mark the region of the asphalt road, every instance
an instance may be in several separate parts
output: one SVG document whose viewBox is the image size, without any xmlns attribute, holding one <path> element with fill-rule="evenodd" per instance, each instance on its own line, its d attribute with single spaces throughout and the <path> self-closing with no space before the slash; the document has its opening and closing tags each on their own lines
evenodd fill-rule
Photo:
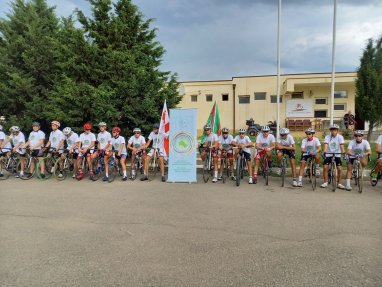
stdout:
<svg viewBox="0 0 382 287">
<path fill-rule="evenodd" d="M 226 183 L 170 184 L 157 181 L 147 182 L 115 182 L 111 184 L 86 180 L 79 182 L 69 179 L 63 182 L 52 180 L 42 182 L 35 179 L 24 181 L 14 178 L 0 182 L 0 286 L 167 286 L 382 286 L 382 184 L 372 189 L 367 183 L 364 193 L 340 191 L 333 193 L 329 189 L 312 191 L 307 184 L 303 189 L 279 188 L 279 179 L 272 178 L 269 188 L 261 182 L 256 185 L 243 184 L 237 189 L 232 182 Z"/>
</svg>

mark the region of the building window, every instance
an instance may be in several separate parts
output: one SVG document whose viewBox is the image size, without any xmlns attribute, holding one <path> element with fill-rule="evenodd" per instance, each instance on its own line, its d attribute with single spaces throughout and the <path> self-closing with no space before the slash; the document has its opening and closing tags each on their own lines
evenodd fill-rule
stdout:
<svg viewBox="0 0 382 287">
<path fill-rule="evenodd" d="M 270 96 L 271 100 L 271 103 L 277 103 L 277 95 L 272 95 Z M 282 103 L 282 97 L 280 94 L 280 103 Z"/>
<path fill-rule="evenodd" d="M 212 102 L 213 95 L 209 94 L 207 95 L 206 96 L 206 101 L 208 102 Z"/>
<path fill-rule="evenodd" d="M 315 110 L 314 113 L 314 117 L 317 118 L 326 118 L 327 116 L 327 110 Z"/>
<path fill-rule="evenodd" d="M 239 104 L 249 104 L 250 102 L 250 96 L 248 95 L 241 95 L 237 98 L 239 98 Z"/>
<path fill-rule="evenodd" d="M 222 101 L 228 101 L 229 99 L 229 95 L 227 94 L 222 94 Z"/>
<path fill-rule="evenodd" d="M 292 92 L 291 99 L 302 99 L 304 98 L 303 93 L 304 92 L 294 92 L 293 94 Z"/>
<path fill-rule="evenodd" d="M 327 103 L 327 98 L 318 98 L 316 99 L 315 100 L 315 104 L 318 105 L 326 105 Z"/>
<path fill-rule="evenodd" d="M 255 92 L 254 95 L 254 100 L 266 100 L 266 92 Z"/>
<path fill-rule="evenodd" d="M 334 98 L 345 98 L 349 97 L 347 95 L 347 91 L 335 91 L 334 94 Z"/>
<path fill-rule="evenodd" d="M 191 102 L 197 102 L 197 95 L 191 95 Z"/>
<path fill-rule="evenodd" d="M 345 104 L 334 104 L 334 110 L 337 111 L 345 111 Z"/>
</svg>

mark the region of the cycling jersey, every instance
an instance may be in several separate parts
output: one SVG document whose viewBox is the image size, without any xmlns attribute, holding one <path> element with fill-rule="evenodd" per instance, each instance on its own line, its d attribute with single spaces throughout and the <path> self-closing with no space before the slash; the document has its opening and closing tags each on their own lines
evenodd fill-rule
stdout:
<svg viewBox="0 0 382 287">
<path fill-rule="evenodd" d="M 12 147 L 10 142 L 7 138 L 7 137 L 3 131 L 0 131 L 0 140 L 2 140 L 2 144 L 0 146 L 0 153 L 5 153 L 9 151 Z M 3 145 L 3 147 L 1 150 L 1 146 Z"/>
<path fill-rule="evenodd" d="M 223 149 L 228 150 L 233 140 L 233 136 L 231 135 L 227 135 L 226 139 L 225 137 L 224 139 L 223 135 L 220 135 L 218 138 L 219 143 L 221 144 Z"/>
<path fill-rule="evenodd" d="M 126 145 L 125 142 L 125 138 L 122 136 L 118 136 L 118 138 L 111 138 L 111 144 L 115 152 L 118 153 L 122 144 L 124 144 L 124 147 L 122 149 L 121 155 L 127 155 Z"/>
<path fill-rule="evenodd" d="M 73 149 L 71 148 L 75 145 L 74 144 L 80 141 L 80 139 L 77 133 L 72 132 L 71 136 L 70 137 L 66 137 L 67 148 L 68 150 Z M 72 151 L 74 152 L 78 152 L 78 149 L 77 148 Z"/>
<path fill-rule="evenodd" d="M 29 136 L 29 145 L 30 147 L 34 147 L 41 139 L 44 140 L 45 138 L 45 133 L 40 130 L 36 131 L 32 131 Z M 41 142 L 43 143 L 35 147 L 35 149 L 40 149 L 44 146 L 44 142 Z"/>
<path fill-rule="evenodd" d="M 161 149 L 164 148 L 164 139 L 168 137 L 169 136 L 165 133 L 160 133 L 156 134 L 153 132 L 151 132 L 148 138 L 150 140 L 153 142 L 152 146 L 153 148 L 157 148 Z"/>
<path fill-rule="evenodd" d="M 98 143 L 99 141 L 99 146 L 101 150 L 105 149 L 108 144 L 110 143 L 111 139 L 111 135 L 108 131 L 104 131 L 99 133 L 98 132 L 97 139 Z"/>
<path fill-rule="evenodd" d="M 377 144 L 381 145 L 381 147 L 380 151 L 382 152 L 382 135 L 381 135 L 377 138 L 376 143 Z"/>
<path fill-rule="evenodd" d="M 251 143 L 251 141 L 249 137 L 248 136 L 244 136 L 244 138 L 241 138 L 240 135 L 237 135 L 234 140 L 235 143 L 239 145 L 243 144 L 247 144 Z M 244 146 L 243 151 L 250 154 L 250 152 L 251 152 L 249 147 L 245 147 Z"/>
<path fill-rule="evenodd" d="M 330 153 L 341 153 L 340 145 L 343 145 L 344 143 L 344 139 L 342 135 L 340 135 L 336 134 L 338 135 L 334 137 L 331 135 L 327 135 L 325 138 L 324 143 L 328 145 L 327 151 L 325 152 Z M 326 157 L 331 157 L 332 155 L 328 154 L 330 155 L 326 155 Z M 335 156 L 340 158 L 340 154 L 339 154 Z"/>
<path fill-rule="evenodd" d="M 278 138 L 278 143 L 279 143 L 283 146 L 289 147 L 295 144 L 295 142 L 292 135 L 288 134 L 286 138 L 284 139 L 280 136 L 279 140 Z"/>
<path fill-rule="evenodd" d="M 348 146 L 348 150 L 351 150 L 354 154 L 355 156 L 350 155 L 350 156 L 348 157 L 353 158 L 358 155 L 363 155 L 364 153 L 365 152 L 371 150 L 369 142 L 367 140 L 363 140 L 359 143 L 356 142 L 356 140 L 351 140 L 353 141 L 350 141 Z"/>
<path fill-rule="evenodd" d="M 260 146 L 264 148 L 268 148 L 271 147 L 272 144 L 275 143 L 275 139 L 273 135 L 272 134 L 268 134 L 268 136 L 266 137 L 261 133 L 257 136 L 256 141 L 257 142 L 255 143 L 260 144 Z"/>
<path fill-rule="evenodd" d="M 18 135 L 11 134 L 10 139 L 13 146 L 17 146 L 16 145 L 21 142 L 21 144 L 17 150 L 16 149 L 17 153 L 21 154 L 25 154 L 25 149 L 21 149 L 20 146 L 23 146 L 21 145 L 25 144 L 25 138 L 24 134 L 20 131 L 19 131 Z"/>
<path fill-rule="evenodd" d="M 90 132 L 88 134 L 84 133 L 81 134 L 79 140 L 82 143 L 81 148 L 83 149 L 88 147 L 92 144 L 91 143 L 96 141 L 96 138 L 94 134 Z"/>
<path fill-rule="evenodd" d="M 308 155 L 310 152 L 311 151 L 316 152 L 317 148 L 321 145 L 319 141 L 316 137 L 313 137 L 311 141 L 308 141 L 307 138 L 305 138 L 302 140 L 301 149 L 306 149 L 306 152 L 302 154 L 304 155 Z"/>
<path fill-rule="evenodd" d="M 128 144 L 131 144 L 133 147 L 138 148 L 142 147 L 146 144 L 146 140 L 145 139 L 141 134 L 138 138 L 134 136 L 131 136 L 129 140 L 128 139 Z"/>
<path fill-rule="evenodd" d="M 218 142 L 218 136 L 215 134 L 211 132 L 209 135 L 206 135 L 204 143 L 205 144 L 212 146 L 213 145 L 217 142 Z"/>
<path fill-rule="evenodd" d="M 54 131 L 51 131 L 49 138 L 50 143 L 50 147 L 53 149 L 56 149 L 60 141 L 65 139 L 65 137 L 61 130 L 58 129 Z"/>
</svg>

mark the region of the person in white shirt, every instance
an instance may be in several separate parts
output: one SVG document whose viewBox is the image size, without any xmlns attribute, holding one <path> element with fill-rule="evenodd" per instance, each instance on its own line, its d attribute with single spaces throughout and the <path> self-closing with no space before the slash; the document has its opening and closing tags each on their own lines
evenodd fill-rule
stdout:
<svg viewBox="0 0 382 287">
<path fill-rule="evenodd" d="M 78 155 L 78 148 L 80 139 L 77 133 L 73 132 L 71 128 L 67 127 L 63 129 L 63 134 L 64 134 L 67 147 L 61 158 L 63 159 L 66 153 L 69 153 L 69 156 L 73 157 L 74 161 L 74 165 L 73 176 L 71 177 L 75 178 L 78 171 L 78 161 L 77 163 Z"/>
<path fill-rule="evenodd" d="M 97 145 L 97 149 L 92 155 L 92 159 L 93 163 L 94 161 L 97 156 L 104 157 L 105 162 L 105 175 L 102 180 L 104 181 L 108 181 L 108 165 L 107 158 L 105 158 L 104 155 L 108 155 L 108 154 L 111 149 L 111 143 L 110 145 L 111 139 L 111 134 L 106 130 L 108 125 L 104 122 L 100 122 L 98 125 L 100 131 L 97 136 L 97 140 L 98 144 Z"/>
<path fill-rule="evenodd" d="M 4 176 L 2 172 L 1 171 L 3 168 L 2 163 L 4 162 L 1 160 L 3 156 L 5 156 L 9 153 L 11 153 L 12 147 L 10 141 L 6 135 L 3 131 L 3 127 L 4 126 L 0 125 L 0 177 L 2 177 Z"/>
<path fill-rule="evenodd" d="M 289 157 L 291 165 L 292 171 L 292 178 L 293 176 L 292 186 L 296 187 L 297 185 L 296 163 L 295 156 L 295 142 L 288 128 L 281 128 L 279 134 L 280 132 L 280 137 L 277 142 L 276 147 L 278 151 L 277 152 L 277 160 L 278 166 L 279 168 L 277 173 L 280 175 L 281 173 L 281 164 L 284 153 L 285 154 Z"/>
<path fill-rule="evenodd" d="M 10 136 L 10 140 L 12 144 L 13 148 L 12 150 L 13 152 L 18 154 L 20 158 L 20 170 L 19 177 L 23 177 L 24 176 L 25 158 L 25 148 L 23 147 L 25 143 L 25 137 L 18 126 L 12 126 L 10 129 L 11 134 Z"/>
<path fill-rule="evenodd" d="M 29 146 L 29 150 L 31 151 L 31 156 L 33 157 L 37 157 L 41 163 L 40 167 L 41 175 L 43 178 L 45 174 L 45 166 L 44 161 L 40 161 L 43 157 L 42 149 L 44 146 L 45 134 L 44 132 L 40 130 L 40 123 L 36 122 L 32 122 L 32 127 L 33 131 L 30 134 L 28 140 L 25 144 L 24 146 L 25 148 Z M 30 172 L 33 173 L 35 167 L 35 163 L 32 159 L 30 168 Z"/>
<path fill-rule="evenodd" d="M 316 176 L 320 175 L 320 169 L 319 171 L 320 161 L 320 157 L 321 145 L 319 141 L 315 136 L 314 138 L 315 130 L 312 128 L 307 128 L 309 129 L 305 130 L 306 138 L 303 139 L 301 145 L 301 161 L 298 180 L 297 186 L 302 188 L 302 178 L 303 174 L 308 158 L 312 156 L 312 154 L 315 158 L 316 168 Z"/>
<path fill-rule="evenodd" d="M 218 180 L 222 180 L 223 168 L 224 168 L 223 164 L 223 160 L 222 158 L 226 152 L 229 161 L 229 165 L 230 169 L 231 179 L 234 180 L 236 179 L 234 175 L 234 158 L 232 145 L 233 137 L 230 133 L 229 135 L 229 129 L 225 127 L 223 128 L 222 129 L 222 133 L 218 138 L 220 154 L 221 159 L 220 168 L 220 174 Z"/>
<path fill-rule="evenodd" d="M 127 148 L 132 151 L 131 168 L 131 175 L 130 180 L 135 180 L 137 171 L 134 168 L 134 164 L 135 158 L 137 154 L 141 154 L 142 156 L 142 161 L 144 173 L 144 176 L 140 179 L 143 180 L 147 180 L 148 178 L 146 172 L 145 163 L 146 155 L 147 157 L 145 150 L 146 146 L 146 142 L 145 138 L 141 135 L 141 129 L 139 128 L 134 128 L 133 133 L 135 134 L 128 139 L 128 144 Z"/>
<path fill-rule="evenodd" d="M 151 149 L 147 155 L 146 160 L 145 158 L 146 175 L 148 175 L 149 163 L 150 160 L 156 153 L 158 157 L 159 155 L 159 163 L 161 171 L 162 178 L 162 182 L 165 182 L 164 167 L 164 156 L 166 156 L 166 152 L 164 148 L 164 141 L 167 137 L 168 139 L 168 134 L 159 132 L 159 125 L 160 124 L 156 123 L 153 126 L 153 130 L 150 134 L 148 138 L 148 142 L 146 144 L 146 148 L 148 148 L 149 147 L 151 143 L 153 143 Z"/>
<path fill-rule="evenodd" d="M 63 146 L 65 139 L 64 135 L 60 129 L 59 131 L 60 123 L 57 121 L 52 121 L 51 124 L 51 128 L 52 130 L 49 137 L 49 140 L 45 146 L 44 150 L 50 147 L 50 151 L 53 152 L 57 152 L 61 154 L 63 151 Z"/>
<path fill-rule="evenodd" d="M 324 179 L 324 183 L 320 185 L 322 189 L 328 186 L 328 176 L 329 166 L 331 162 L 333 154 L 335 154 L 335 159 L 337 170 L 337 187 L 340 189 L 346 189 L 341 183 L 342 177 L 342 168 L 341 153 L 343 154 L 345 153 L 344 144 L 344 140 L 343 136 L 338 134 L 339 126 L 334 124 L 329 127 L 330 134 L 325 137 L 324 144 L 324 153 L 325 157 L 324 162 L 324 173 L 323 175 Z"/>
<path fill-rule="evenodd" d="M 352 171 L 353 165 L 353 163 L 356 157 L 358 157 L 362 167 L 366 167 L 367 163 L 367 156 L 371 154 L 371 150 L 370 145 L 368 141 L 363 139 L 363 132 L 357 129 L 354 133 L 354 138 L 349 144 L 347 150 L 347 154 L 349 157 L 347 164 L 346 185 L 345 187 L 348 192 L 352 189 L 350 184 L 351 180 Z"/>
<path fill-rule="evenodd" d="M 84 131 L 80 136 L 78 147 L 78 151 L 79 151 L 77 162 L 79 170 L 79 172 L 76 178 L 77 180 L 81 180 L 84 176 L 84 172 L 81 167 L 82 160 L 86 157 L 87 162 L 89 167 L 90 178 L 93 178 L 94 175 L 92 162 L 91 158 L 92 152 L 93 154 L 96 139 L 95 135 L 91 132 L 92 126 L 90 123 L 85 123 L 83 127 Z"/>
<path fill-rule="evenodd" d="M 259 164 L 259 163 L 261 156 L 267 156 L 268 160 L 269 170 L 271 169 L 272 165 L 272 150 L 275 149 L 275 140 L 274 135 L 270 134 L 270 130 L 269 126 L 262 126 L 261 131 L 258 135 L 256 139 L 255 147 L 257 151 L 255 158 L 255 164 L 253 178 L 253 183 L 256 184 L 257 182 L 257 175 Z"/>
<path fill-rule="evenodd" d="M 250 184 L 253 184 L 252 173 L 251 153 L 250 149 L 253 145 L 253 144 L 250 139 L 246 134 L 245 135 L 246 131 L 244 128 L 240 128 L 239 131 L 239 135 L 236 136 L 232 142 L 233 145 L 237 147 L 242 149 L 247 165 L 249 177 L 248 182 Z M 236 159 L 238 155 L 238 150 L 235 155 Z"/>
<path fill-rule="evenodd" d="M 218 147 L 219 145 L 218 136 L 212 132 L 211 127 L 208 123 L 204 127 L 205 137 L 204 142 L 201 143 L 200 148 L 200 152 L 203 163 L 207 155 L 207 148 L 210 148 L 213 159 L 214 165 L 214 175 L 212 181 L 213 182 L 217 182 L 218 180 Z"/>
<path fill-rule="evenodd" d="M 122 169 L 123 172 L 123 176 L 122 180 L 125 181 L 127 180 L 126 165 L 127 152 L 126 147 L 125 138 L 122 136 L 120 136 L 121 129 L 118 127 L 113 127 L 112 129 L 112 133 L 111 144 L 114 151 L 114 153 L 110 153 L 104 158 L 107 159 L 107 160 L 115 154 L 116 157 L 120 162 Z"/>
<path fill-rule="evenodd" d="M 377 182 L 377 178 L 380 172 L 381 174 L 382 172 L 382 135 L 381 135 L 377 138 L 376 143 L 377 162 L 377 164 L 375 168 L 371 174 L 372 181 L 375 183 Z"/>
</svg>

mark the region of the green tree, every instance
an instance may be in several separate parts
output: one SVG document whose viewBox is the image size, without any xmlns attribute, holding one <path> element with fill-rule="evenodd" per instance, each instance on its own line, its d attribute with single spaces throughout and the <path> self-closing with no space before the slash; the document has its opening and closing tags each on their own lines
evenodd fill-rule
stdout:
<svg viewBox="0 0 382 287">
<path fill-rule="evenodd" d="M 382 98 L 382 51 L 381 47 L 382 43 L 382 38 L 378 40 L 375 46 L 373 39 L 369 39 L 360 61 L 360 66 L 357 71 L 356 90 L 356 104 L 360 117 L 364 120 L 369 121 L 368 141 L 370 141 L 373 128 L 382 122 L 382 104 L 381 106 Z"/>
</svg>

